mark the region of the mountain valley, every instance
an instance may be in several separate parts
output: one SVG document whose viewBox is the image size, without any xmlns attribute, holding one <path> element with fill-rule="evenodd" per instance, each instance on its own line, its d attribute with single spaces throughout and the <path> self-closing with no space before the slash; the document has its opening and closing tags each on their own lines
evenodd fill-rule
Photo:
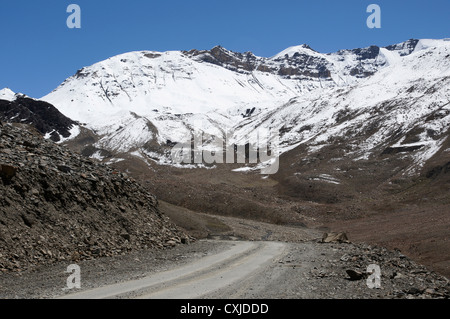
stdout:
<svg viewBox="0 0 450 319">
<path fill-rule="evenodd" d="M 126 53 L 81 69 L 45 97 L 34 99 L 5 89 L 0 91 L 0 121 L 34 125 L 40 136 L 53 141 L 36 141 L 37 137 L 12 139 L 20 134 L 9 124 L 3 124 L 1 164 L 17 167 L 20 161 L 27 169 L 12 181 L 15 194 L 6 197 L 46 194 L 55 200 L 50 209 L 70 209 L 72 200 L 82 195 L 72 186 L 63 184 L 46 189 L 45 182 L 51 184 L 52 174 L 78 174 L 66 182 L 76 184 L 82 173 L 80 188 L 102 184 L 115 192 L 114 183 L 121 183 L 128 188 L 126 198 L 97 200 L 102 191 L 84 189 L 94 206 L 95 214 L 102 214 L 104 204 L 115 217 L 126 213 L 136 234 L 155 230 L 138 224 L 142 203 L 139 198 L 149 195 L 148 217 L 168 227 L 166 233 L 157 235 L 155 246 L 163 246 L 169 242 L 184 243 L 196 239 L 220 237 L 247 240 L 285 240 L 295 242 L 313 238 L 317 233 L 345 231 L 352 242 L 365 242 L 398 251 L 448 278 L 450 274 L 450 139 L 450 40 L 412 39 L 405 42 L 385 47 L 373 46 L 324 54 L 304 45 L 289 48 L 270 58 L 259 57 L 250 52 L 237 53 L 218 46 L 210 50 L 172 51 L 167 52 L 141 51 Z M 190 144 L 196 131 L 203 135 L 203 150 L 224 151 L 218 140 L 226 140 L 237 148 L 249 150 L 254 132 L 270 132 L 276 135 L 278 143 L 272 148 L 279 160 L 279 168 L 271 174 L 260 174 L 267 163 L 250 163 L 248 156 L 244 163 L 175 163 L 171 152 L 178 143 Z M 53 159 L 42 167 L 31 159 L 37 151 L 47 147 L 45 152 L 74 152 L 77 163 L 67 164 Z M 29 258 L 38 260 L 51 253 L 55 260 L 64 256 L 56 242 L 31 257 L 21 252 L 16 262 L 0 263 L 0 268 L 15 269 Z M 101 247 L 123 252 L 116 245 L 134 245 L 134 241 L 124 242 L 123 226 L 118 220 L 113 234 L 99 235 L 119 239 L 113 243 L 98 241 L 95 252 L 102 251 Z M 248 221 L 273 225 L 273 230 L 260 226 L 256 235 L 241 227 Z M 46 208 L 27 200 L 22 220 L 36 220 L 27 215 L 30 208 L 37 214 Z M 39 178 L 41 187 L 19 191 L 20 180 Z M 86 160 L 102 173 L 100 177 L 72 169 L 86 164 Z M 277 227 L 298 231 L 298 236 L 282 237 Z M 90 217 L 80 209 L 80 228 Z M 40 222 L 22 228 L 34 230 Z M 20 239 L 11 251 L 24 244 Z M 58 197 L 52 193 L 55 188 L 59 189 Z M 140 248 L 150 244 L 139 241 Z M 6 218 L 0 227 L 7 227 Z M 74 237 L 74 244 L 83 237 Z M 75 203 L 82 206 L 84 198 Z"/>
</svg>

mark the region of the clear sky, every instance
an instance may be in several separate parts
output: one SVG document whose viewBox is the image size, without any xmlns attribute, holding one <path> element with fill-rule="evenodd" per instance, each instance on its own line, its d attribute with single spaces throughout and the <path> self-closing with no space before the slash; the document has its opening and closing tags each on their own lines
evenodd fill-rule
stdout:
<svg viewBox="0 0 450 319">
<path fill-rule="evenodd" d="M 46 95 L 79 69 L 118 54 L 138 50 L 152 50 L 159 51 L 174 50 L 209 49 L 217 45 L 239 52 L 251 51 L 260 56 L 270 57 L 290 46 L 307 43 L 318 52 L 331 52 L 374 45 L 382 46 L 402 42 L 411 38 L 450 38 L 450 0 L 297 0 L 221 0 L 4 0 L 0 0 L 0 88 L 7 87 L 36 98 Z M 369 29 L 366 24 L 368 4 L 377 3 L 381 8 L 382 29 Z M 65 23 L 69 15 L 66 10 L 71 3 L 81 6 L 81 29 L 69 29 Z"/>
</svg>

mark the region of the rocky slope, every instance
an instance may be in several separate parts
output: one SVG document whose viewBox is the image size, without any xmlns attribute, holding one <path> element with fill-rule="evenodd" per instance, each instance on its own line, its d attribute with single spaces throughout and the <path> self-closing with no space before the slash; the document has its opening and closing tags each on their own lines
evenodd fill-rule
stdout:
<svg viewBox="0 0 450 319">
<path fill-rule="evenodd" d="M 128 176 L 96 162 L 85 158 L 42 137 L 36 130 L 24 125 L 0 124 L 0 271 L 20 271 L 59 261 L 73 262 L 96 257 L 118 255 L 145 248 L 161 249 L 188 242 L 190 238 L 170 222 L 159 210 L 156 198 Z"/>
</svg>

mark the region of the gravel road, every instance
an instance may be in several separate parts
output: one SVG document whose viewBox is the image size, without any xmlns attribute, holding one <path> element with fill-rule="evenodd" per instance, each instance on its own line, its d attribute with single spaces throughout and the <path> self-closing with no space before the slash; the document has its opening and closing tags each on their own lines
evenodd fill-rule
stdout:
<svg viewBox="0 0 450 319">
<path fill-rule="evenodd" d="M 179 245 L 171 249 L 159 251 L 144 251 L 122 256 L 110 257 L 80 262 L 81 276 L 81 289 L 67 289 L 66 282 L 69 275 L 66 271 L 68 265 L 62 263 L 31 272 L 0 274 L 0 298 L 36 299 L 73 298 L 87 299 L 92 298 L 227 299 L 331 299 L 449 298 L 450 285 L 447 279 L 417 264 L 399 252 L 364 244 L 342 243 L 321 243 L 317 240 L 298 242 L 200 240 L 189 245 Z M 381 267 L 381 286 L 377 289 L 368 288 L 366 269 L 371 263 Z M 363 275 L 357 279 L 349 277 L 348 269 Z"/>
<path fill-rule="evenodd" d="M 286 244 L 278 242 L 254 242 L 238 241 L 220 253 L 207 256 L 173 269 L 153 274 L 140 279 L 120 283 L 65 296 L 65 298 L 86 299 L 115 298 L 164 299 L 186 299 L 199 298 L 248 278 L 252 274 L 257 273 L 263 269 L 265 265 L 273 263 L 274 259 L 283 254 Z"/>
</svg>

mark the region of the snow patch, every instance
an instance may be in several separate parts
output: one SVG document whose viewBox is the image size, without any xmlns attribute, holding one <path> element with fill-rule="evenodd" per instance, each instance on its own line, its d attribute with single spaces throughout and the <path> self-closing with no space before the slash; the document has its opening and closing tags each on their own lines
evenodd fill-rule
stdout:
<svg viewBox="0 0 450 319">
<path fill-rule="evenodd" d="M 330 175 L 326 174 L 321 174 L 317 177 L 308 178 L 310 179 L 308 180 L 320 181 L 329 183 L 338 185 L 341 184 L 339 180 L 336 178 Z"/>
<path fill-rule="evenodd" d="M 100 151 L 96 151 L 98 152 L 93 153 L 90 157 L 94 159 L 96 159 L 100 161 L 101 161 L 105 158 L 102 156 Z"/>
<path fill-rule="evenodd" d="M 13 91 L 8 88 L 3 88 L 5 89 L 0 90 L 0 100 L 14 101 L 16 99 L 16 95 Z"/>
</svg>

